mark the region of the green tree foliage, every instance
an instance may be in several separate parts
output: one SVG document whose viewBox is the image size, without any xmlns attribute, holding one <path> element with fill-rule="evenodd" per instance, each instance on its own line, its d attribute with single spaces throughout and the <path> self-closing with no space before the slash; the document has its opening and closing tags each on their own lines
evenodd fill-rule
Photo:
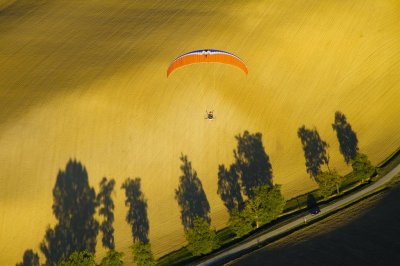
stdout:
<svg viewBox="0 0 400 266">
<path fill-rule="evenodd" d="M 185 236 L 188 243 L 187 249 L 195 256 L 203 254 L 207 254 L 211 252 L 211 251 L 220 247 L 219 241 L 218 241 L 215 230 L 211 230 L 209 222 L 204 219 L 200 217 L 196 217 L 193 221 L 193 227 L 185 231 Z"/>
<path fill-rule="evenodd" d="M 16 266 L 39 266 L 39 257 L 37 253 L 33 252 L 34 251 L 30 249 L 25 251 L 23 257 L 23 261 L 19 263 L 16 264 Z"/>
<path fill-rule="evenodd" d="M 234 150 L 235 164 L 235 168 L 239 173 L 244 194 L 251 198 L 254 196 L 254 188 L 263 185 L 272 185 L 272 167 L 268 156 L 265 151 L 262 141 L 262 134 L 258 133 L 252 134 L 244 130 L 244 134 L 235 136 L 238 143 L 237 150 Z"/>
<path fill-rule="evenodd" d="M 124 253 L 115 251 L 113 250 L 109 250 L 106 255 L 101 261 L 100 266 L 122 266 L 123 264 L 123 259 Z"/>
<path fill-rule="evenodd" d="M 87 251 L 74 251 L 68 258 L 68 259 L 62 261 L 57 265 L 60 266 L 96 266 L 95 259 L 94 255 L 91 253 Z"/>
<path fill-rule="evenodd" d="M 175 191 L 175 197 L 181 210 L 181 220 L 185 230 L 189 229 L 193 227 L 193 221 L 196 217 L 200 217 L 210 223 L 210 206 L 205 193 L 203 189 L 201 181 L 197 175 L 196 171 L 192 167 L 191 163 L 188 159 L 187 156 L 182 154 L 180 158 L 182 162 L 181 168 L 183 175 L 179 179 L 179 187 Z"/>
<path fill-rule="evenodd" d="M 311 178 L 315 179 L 321 168 L 321 165 L 326 164 L 329 168 L 329 156 L 327 153 L 328 144 L 320 138 L 319 134 L 316 129 L 307 129 L 304 125 L 298 129 L 298 136 L 301 140 L 306 161 L 306 167 L 307 173 L 309 173 Z"/>
<path fill-rule="evenodd" d="M 285 205 L 285 200 L 281 192 L 281 185 L 275 185 L 272 187 L 266 185 L 255 188 L 254 193 L 254 197 L 246 202 L 246 206 L 244 210 L 244 214 L 246 217 L 246 219 L 256 226 L 256 228 L 269 222 L 277 218 L 282 212 Z"/>
<path fill-rule="evenodd" d="M 100 183 L 100 191 L 97 196 L 97 200 L 100 205 L 99 214 L 104 217 L 104 219 L 100 226 L 100 230 L 102 233 L 102 241 L 103 247 L 111 250 L 115 250 L 114 234 L 113 236 L 114 230 L 113 224 L 114 220 L 114 203 L 111 197 L 115 184 L 115 179 L 108 180 L 104 176 Z"/>
<path fill-rule="evenodd" d="M 54 228 L 47 228 L 44 240 L 40 243 L 40 248 L 46 258 L 46 265 L 55 265 L 62 259 L 68 258 L 74 251 L 81 251 L 86 250 L 94 254 L 96 245 L 96 239 L 98 232 L 99 225 L 94 216 L 97 205 L 95 190 L 89 186 L 88 175 L 86 170 L 83 165 L 75 160 L 71 160 L 67 163 L 65 171 L 59 171 L 53 191 L 53 212 L 58 222 Z"/>
<path fill-rule="evenodd" d="M 318 173 L 316 180 L 319 186 L 319 193 L 322 197 L 327 198 L 334 193 L 335 189 L 338 194 L 339 192 L 339 187 L 343 180 L 343 176 L 342 178 L 336 171 L 332 171 L 322 172 L 322 171 Z"/>
<path fill-rule="evenodd" d="M 347 121 L 346 116 L 338 110 L 335 114 L 335 120 L 333 125 L 332 123 L 333 130 L 336 131 L 337 137 L 340 145 L 340 151 L 344 158 L 346 163 L 349 164 L 351 160 L 352 160 L 356 157 L 358 150 L 358 140 L 356 134 L 352 129 L 351 125 Z"/>
<path fill-rule="evenodd" d="M 122 188 L 125 189 L 125 193 L 126 197 L 125 204 L 129 209 L 126 218 L 126 220 L 131 226 L 133 242 L 140 241 L 146 244 L 149 242 L 148 236 L 149 230 L 149 222 L 147 212 L 147 201 L 144 195 L 141 190 L 140 178 L 131 179 L 129 178 L 122 184 Z"/>
<path fill-rule="evenodd" d="M 144 243 L 140 241 L 136 241 L 132 246 L 132 250 L 133 260 L 137 266 L 151 266 L 155 265 L 155 260 L 151 251 L 151 247 L 150 243 Z"/>
<path fill-rule="evenodd" d="M 367 155 L 362 153 L 357 153 L 356 157 L 352 160 L 351 159 L 351 163 L 353 170 L 353 175 L 362 180 L 366 179 L 372 176 L 375 171 L 375 167 L 373 166 L 369 160 Z"/>
<path fill-rule="evenodd" d="M 248 234 L 249 233 L 253 230 L 252 221 L 248 216 L 246 212 L 244 211 L 233 210 L 230 214 L 230 215 L 228 223 L 229 228 L 236 234 L 236 237 L 241 237 Z"/>
<path fill-rule="evenodd" d="M 244 202 L 242 197 L 241 190 L 239 182 L 239 177 L 236 170 L 234 166 L 231 166 L 229 170 L 223 165 L 219 165 L 218 178 L 218 188 L 217 192 L 220 196 L 226 208 L 228 209 L 229 213 L 236 210 L 240 210 L 243 208 Z"/>
</svg>

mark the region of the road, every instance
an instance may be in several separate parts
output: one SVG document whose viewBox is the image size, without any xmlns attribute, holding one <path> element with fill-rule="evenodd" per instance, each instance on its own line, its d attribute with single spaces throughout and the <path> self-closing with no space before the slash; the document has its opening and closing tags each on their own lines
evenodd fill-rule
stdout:
<svg viewBox="0 0 400 266">
<path fill-rule="evenodd" d="M 310 214 L 305 215 L 287 224 L 272 231 L 266 233 L 237 246 L 228 249 L 223 251 L 217 255 L 206 260 L 196 265 L 219 265 L 227 262 L 238 257 L 248 250 L 257 247 L 261 243 L 274 238 L 284 233 L 294 229 L 304 224 L 319 218 L 323 215 L 324 216 L 337 209 L 342 207 L 351 202 L 360 198 L 387 183 L 397 174 L 400 172 L 400 165 L 396 167 L 383 177 L 376 182 L 369 186 L 359 191 L 333 203 L 329 205 L 322 208 L 320 214 L 314 216 Z"/>
</svg>

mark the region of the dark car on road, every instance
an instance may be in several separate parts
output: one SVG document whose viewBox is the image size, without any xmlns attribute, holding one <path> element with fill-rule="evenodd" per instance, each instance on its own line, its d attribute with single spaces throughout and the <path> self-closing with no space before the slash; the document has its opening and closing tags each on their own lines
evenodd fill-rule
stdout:
<svg viewBox="0 0 400 266">
<path fill-rule="evenodd" d="M 320 212 L 320 210 L 318 206 L 314 206 L 316 207 L 309 209 L 309 213 L 313 215 L 319 214 Z"/>
<path fill-rule="evenodd" d="M 310 214 L 315 215 L 321 212 L 319 208 L 316 200 L 313 194 L 310 193 L 307 197 L 307 204 L 308 210 Z"/>
</svg>

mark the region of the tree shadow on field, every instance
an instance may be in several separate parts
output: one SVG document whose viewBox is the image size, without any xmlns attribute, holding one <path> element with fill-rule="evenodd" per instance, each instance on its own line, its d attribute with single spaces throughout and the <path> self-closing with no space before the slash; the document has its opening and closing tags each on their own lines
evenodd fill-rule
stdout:
<svg viewBox="0 0 400 266">
<path fill-rule="evenodd" d="M 19 263 L 16 264 L 16 266 L 38 266 L 40 265 L 39 261 L 39 257 L 37 253 L 33 252 L 33 250 L 29 249 L 30 250 L 26 250 L 23 255 L 23 261 Z"/>
<path fill-rule="evenodd" d="M 262 141 L 262 134 L 260 133 L 251 134 L 247 131 L 244 131 L 244 134 L 235 136 L 238 143 L 237 150 L 234 150 L 235 164 L 235 168 L 239 173 L 241 180 L 241 184 L 245 194 L 252 199 L 254 195 L 253 189 L 258 186 L 267 185 L 272 186 L 273 183 L 272 178 L 272 166 L 270 162 L 269 157 L 266 153 Z"/>
<path fill-rule="evenodd" d="M 218 189 L 217 191 L 229 212 L 236 210 L 240 211 L 244 208 L 244 203 L 239 182 L 239 176 L 234 166 L 230 166 L 229 170 L 223 165 L 219 165 L 218 178 Z"/>
<path fill-rule="evenodd" d="M 181 168 L 183 175 L 178 179 L 180 180 L 178 189 L 175 190 L 175 199 L 177 200 L 181 210 L 181 220 L 185 230 L 192 228 L 194 219 L 197 217 L 203 218 L 205 220 L 209 223 L 211 222 L 210 215 L 210 206 L 205 193 L 203 189 L 202 184 L 196 173 L 192 168 L 191 162 L 188 160 L 187 156 L 182 154 L 180 158 L 182 162 Z"/>
<path fill-rule="evenodd" d="M 147 201 L 144 196 L 141 190 L 141 179 L 139 178 L 131 179 L 129 178 L 123 183 L 122 188 L 125 189 L 125 193 L 126 197 L 125 204 L 129 209 L 126 218 L 126 220 L 131 226 L 133 241 L 135 242 L 139 241 L 145 244 L 149 242 L 148 234 L 149 232 L 149 222 L 147 212 Z"/>
<path fill-rule="evenodd" d="M 335 120 L 333 125 L 332 123 L 333 130 L 336 131 L 337 136 L 340 146 L 340 151 L 344 158 L 346 163 L 349 164 L 351 160 L 355 158 L 359 149 L 358 146 L 358 140 L 356 134 L 352 129 L 350 124 L 348 123 L 345 115 L 338 110 L 335 114 Z"/>
<path fill-rule="evenodd" d="M 46 258 L 46 265 L 56 265 L 60 260 L 68 257 L 75 251 L 79 251 L 86 250 L 95 254 L 96 238 L 98 233 L 99 225 L 94 216 L 97 205 L 95 190 L 89 186 L 88 175 L 84 166 L 79 162 L 75 160 L 71 160 L 67 163 L 65 171 L 59 171 L 53 193 L 53 212 L 58 222 L 53 229 L 49 227 L 46 231 L 45 238 L 39 246 Z"/>
<path fill-rule="evenodd" d="M 100 206 L 99 210 L 99 214 L 104 217 L 104 219 L 100 226 L 100 229 L 103 235 L 102 240 L 103 247 L 113 250 L 115 249 L 114 235 L 114 229 L 113 225 L 114 219 L 114 203 L 111 197 L 115 184 L 115 179 L 108 180 L 104 176 L 100 183 L 100 190 L 97 196 L 97 201 Z"/>
<path fill-rule="evenodd" d="M 304 125 L 298 129 L 298 136 L 301 140 L 304 152 L 306 163 L 305 163 L 307 171 L 310 174 L 311 178 L 315 179 L 319 172 L 322 164 L 326 164 L 329 169 L 329 156 L 326 150 L 329 147 L 327 143 L 320 138 L 319 134 L 316 129 L 307 129 Z"/>
</svg>

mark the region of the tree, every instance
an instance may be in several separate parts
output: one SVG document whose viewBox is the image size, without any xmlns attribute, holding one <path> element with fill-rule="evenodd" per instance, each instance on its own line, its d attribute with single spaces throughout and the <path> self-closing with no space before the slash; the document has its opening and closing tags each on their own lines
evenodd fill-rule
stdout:
<svg viewBox="0 0 400 266">
<path fill-rule="evenodd" d="M 252 221 L 248 216 L 246 212 L 244 211 L 233 210 L 230 214 L 230 215 L 228 223 L 229 228 L 236 234 L 236 237 L 241 237 L 248 234 L 249 233 L 253 230 Z"/>
<path fill-rule="evenodd" d="M 298 136 L 301 140 L 303 147 L 304 154 L 306 161 L 306 169 L 312 179 L 315 179 L 321 169 L 321 165 L 326 164 L 329 170 L 329 156 L 326 149 L 330 146 L 326 142 L 321 139 L 316 129 L 307 129 L 304 125 L 298 129 Z"/>
<path fill-rule="evenodd" d="M 149 222 L 147 214 L 147 201 L 144 196 L 141 190 L 140 184 L 141 180 L 140 178 L 136 178 L 133 180 L 128 177 L 122 185 L 122 188 L 125 189 L 125 193 L 126 197 L 125 204 L 129 209 L 126 217 L 126 221 L 131 225 L 132 236 L 133 238 L 133 242 L 140 241 L 146 244 L 149 242 L 148 236 L 149 230 Z"/>
<path fill-rule="evenodd" d="M 339 192 L 339 185 L 342 183 L 343 179 L 340 175 L 339 176 L 335 170 L 333 171 L 323 172 L 319 172 L 316 179 L 319 186 L 319 194 L 325 198 L 325 199 L 329 197 L 336 190 L 338 194 Z"/>
<path fill-rule="evenodd" d="M 357 153 L 356 157 L 352 160 L 351 161 L 352 166 L 353 170 L 353 175 L 364 181 L 364 179 L 371 177 L 374 173 L 375 172 L 375 168 L 371 163 L 369 160 L 367 155 L 362 153 Z"/>
<path fill-rule="evenodd" d="M 123 259 L 124 253 L 122 252 L 118 252 L 114 250 L 109 250 L 106 255 L 101 261 L 100 266 L 122 266 L 123 264 Z"/>
<path fill-rule="evenodd" d="M 114 210 L 114 203 L 111 197 L 115 184 L 115 180 L 113 179 L 107 181 L 107 177 L 103 177 L 100 183 L 100 191 L 97 196 L 97 200 L 100 205 L 99 214 L 104 217 L 104 219 L 100 226 L 100 230 L 102 233 L 102 241 L 103 247 L 108 248 L 106 249 L 114 250 L 115 248 L 114 235 L 113 237 L 114 230 L 113 226 L 114 216 L 113 212 Z"/>
<path fill-rule="evenodd" d="M 81 163 L 75 160 L 71 160 L 67 163 L 65 171 L 59 171 L 53 191 L 53 212 L 58 222 L 54 228 L 47 228 L 44 240 L 40 243 L 40 248 L 46 258 L 46 265 L 55 265 L 62 259 L 68 258 L 74 251 L 81 251 L 86 250 L 94 254 L 96 245 L 96 239 L 98 232 L 99 225 L 94 216 L 97 205 L 95 190 L 89 186 L 87 170 Z"/>
<path fill-rule="evenodd" d="M 57 265 L 60 266 L 96 266 L 95 259 L 94 255 L 91 253 L 87 251 L 74 251 L 68 258 L 68 259 L 62 261 Z"/>
<path fill-rule="evenodd" d="M 210 211 L 210 206 L 205 193 L 203 189 L 202 184 L 196 173 L 192 168 L 191 162 L 188 160 L 187 156 L 182 154 L 180 158 L 182 162 L 181 169 L 183 174 L 179 179 L 179 187 L 175 191 L 175 199 L 177 200 L 181 210 L 181 220 L 185 230 L 189 229 L 193 227 L 193 222 L 196 217 L 201 217 L 210 224 L 211 220 L 209 215 Z"/>
<path fill-rule="evenodd" d="M 351 160 L 355 158 L 359 149 L 358 148 L 358 140 L 356 134 L 352 129 L 350 124 L 348 123 L 345 115 L 338 111 L 335 114 L 335 120 L 333 125 L 332 123 L 333 130 L 336 131 L 338 140 L 340 145 L 340 151 L 344 158 L 346 163 L 349 164 Z"/>
<path fill-rule="evenodd" d="M 241 192 L 239 181 L 239 177 L 236 170 L 234 166 L 230 166 L 229 172 L 224 165 L 219 165 L 218 178 L 218 188 L 217 192 L 220 196 L 223 202 L 229 213 L 236 210 L 242 210 L 244 203 Z"/>
<path fill-rule="evenodd" d="M 19 263 L 16 264 L 16 266 L 39 266 L 39 257 L 37 253 L 33 252 L 33 250 L 31 249 L 25 251 L 23 257 L 23 261 Z"/>
<path fill-rule="evenodd" d="M 140 241 L 136 241 L 132 247 L 132 249 L 133 259 L 137 266 L 151 266 L 155 265 L 155 260 L 151 251 L 151 248 L 150 243 L 144 243 Z"/>
<path fill-rule="evenodd" d="M 203 254 L 207 254 L 211 252 L 211 251 L 220 247 L 219 241 L 218 241 L 215 230 L 212 230 L 209 223 L 204 219 L 200 217 L 196 217 L 193 221 L 193 227 L 185 231 L 185 236 L 188 242 L 187 249 L 193 254 L 191 255 L 197 256 Z"/>
<path fill-rule="evenodd" d="M 237 150 L 234 150 L 235 166 L 240 176 L 242 188 L 246 195 L 251 198 L 254 196 L 254 188 L 263 185 L 272 185 L 272 167 L 268 156 L 265 151 L 262 141 L 262 134 L 260 133 L 251 134 L 247 131 L 244 131 L 244 134 L 235 136 L 235 137 L 238 142 Z"/>
<path fill-rule="evenodd" d="M 277 218 L 282 212 L 285 205 L 285 200 L 281 193 L 281 185 L 275 185 L 271 187 L 267 185 L 263 185 L 258 187 L 254 189 L 254 197 L 246 202 L 246 206 L 244 210 L 244 214 L 247 220 L 255 224 L 256 228 L 269 222 Z"/>
</svg>

